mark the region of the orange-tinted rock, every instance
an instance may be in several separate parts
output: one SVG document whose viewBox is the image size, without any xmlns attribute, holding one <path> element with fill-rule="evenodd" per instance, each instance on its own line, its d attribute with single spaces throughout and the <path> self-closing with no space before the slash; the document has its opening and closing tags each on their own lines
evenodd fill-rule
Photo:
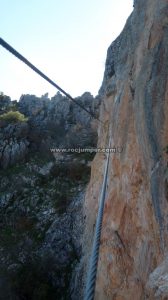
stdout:
<svg viewBox="0 0 168 300">
<path fill-rule="evenodd" d="M 155 290 L 157 284 L 161 284 L 161 280 L 157 278 L 154 283 L 150 284 L 150 276 L 161 263 L 166 255 L 168 248 L 168 156 L 166 152 L 168 142 L 168 25 L 168 1 L 160 0 L 148 0 L 144 1 L 136 0 L 135 8 L 120 36 L 112 44 L 108 49 L 105 72 L 101 92 L 103 98 L 101 106 L 100 116 L 104 123 L 99 128 L 99 138 L 98 147 L 108 147 L 108 138 L 112 138 L 112 146 L 122 146 L 124 150 L 120 153 L 110 153 L 107 189 L 100 249 L 95 296 L 95 300 L 114 300 L 168 299 L 168 289 L 158 295 Z M 98 205 L 98 198 L 102 184 L 105 159 L 105 155 L 99 152 L 96 156 L 92 165 L 92 174 L 85 201 L 86 225 L 84 248 L 87 263 L 90 254 Z M 164 268 L 164 275 L 168 277 L 168 269 Z"/>
</svg>

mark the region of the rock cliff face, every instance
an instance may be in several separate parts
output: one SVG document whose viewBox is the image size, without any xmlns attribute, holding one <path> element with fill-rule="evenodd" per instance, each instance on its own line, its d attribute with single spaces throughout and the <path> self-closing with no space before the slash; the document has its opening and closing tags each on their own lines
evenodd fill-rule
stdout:
<svg viewBox="0 0 168 300">
<path fill-rule="evenodd" d="M 101 240 L 95 299 L 99 300 L 152 299 L 168 299 L 168 267 L 167 263 L 168 239 L 168 0 L 135 0 L 134 5 L 134 10 L 127 22 L 123 31 L 117 39 L 108 48 L 104 77 L 100 93 L 102 97 L 100 116 L 104 124 L 99 127 L 98 147 L 108 147 L 108 141 L 111 136 L 112 146 L 123 146 L 123 152 L 110 154 L 110 161 Z M 98 204 L 98 198 L 102 183 L 105 159 L 105 154 L 97 153 L 92 164 L 91 179 L 87 192 L 85 203 L 86 220 L 85 241 L 85 258 L 87 262 L 91 248 L 95 221 Z"/>
<path fill-rule="evenodd" d="M 74 295 L 78 296 L 79 283 L 82 270 L 79 271 L 78 263 L 81 256 L 81 240 L 84 222 L 83 213 L 83 202 L 86 186 L 90 176 L 90 163 L 94 156 L 87 153 L 55 153 L 54 148 L 86 148 L 95 146 L 97 141 L 97 132 L 96 127 L 90 116 L 64 97 L 58 94 L 50 100 L 45 96 L 39 98 L 29 95 L 22 96 L 19 102 L 10 101 L 9 97 L 0 95 L 0 112 L 1 118 L 7 110 L 19 111 L 25 115 L 24 121 L 0 118 L 0 266 L 0 300 L 13 299 L 17 300 L 24 299 L 63 299 L 73 299 Z M 99 98 L 94 99 L 89 92 L 76 99 L 93 113 L 97 112 L 99 104 Z"/>
</svg>

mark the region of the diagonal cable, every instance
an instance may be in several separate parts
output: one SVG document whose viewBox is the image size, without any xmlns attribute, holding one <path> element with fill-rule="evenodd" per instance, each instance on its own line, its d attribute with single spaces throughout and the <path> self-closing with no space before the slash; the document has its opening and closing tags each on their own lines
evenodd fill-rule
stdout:
<svg viewBox="0 0 168 300">
<path fill-rule="evenodd" d="M 104 123 L 100 120 L 94 114 L 88 110 L 81 104 L 77 101 L 69 94 L 58 85 L 42 72 L 31 63 L 23 56 L 11 46 L 1 38 L 0 39 L 0 45 L 4 47 L 4 48 L 10 52 L 15 56 L 29 67 L 38 74 L 44 79 L 56 88 L 63 94 L 77 105 L 86 112 L 93 118 L 98 120 L 99 122 Z"/>
</svg>

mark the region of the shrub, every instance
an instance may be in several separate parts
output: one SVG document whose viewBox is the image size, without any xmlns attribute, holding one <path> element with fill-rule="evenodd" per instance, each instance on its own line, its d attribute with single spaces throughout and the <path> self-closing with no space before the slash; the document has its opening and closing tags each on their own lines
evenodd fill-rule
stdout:
<svg viewBox="0 0 168 300">
<path fill-rule="evenodd" d="M 18 111 L 10 111 L 1 115 L 0 116 L 0 120 L 9 122 L 10 123 L 25 122 L 29 119 L 27 118 L 23 115 L 23 114 Z"/>
</svg>

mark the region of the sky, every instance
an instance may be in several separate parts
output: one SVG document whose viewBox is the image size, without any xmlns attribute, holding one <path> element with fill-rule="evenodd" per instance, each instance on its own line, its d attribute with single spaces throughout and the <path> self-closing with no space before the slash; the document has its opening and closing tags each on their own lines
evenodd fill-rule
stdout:
<svg viewBox="0 0 168 300">
<path fill-rule="evenodd" d="M 89 91 L 95 96 L 97 95 L 102 82 L 105 65 L 107 49 L 114 39 L 119 35 L 123 28 L 128 17 L 133 9 L 133 0 L 0 0 L 1 14 L 0 23 L 1 37 L 25 57 L 38 68 L 70 94 L 74 97 L 81 96 L 84 92 Z M 57 90 L 31 70 L 6 50 L 0 46 L 0 91 L 10 96 L 12 100 L 18 100 L 22 94 L 33 94 L 39 96 L 43 95 L 48 92 L 50 97 L 56 94 Z"/>
</svg>

